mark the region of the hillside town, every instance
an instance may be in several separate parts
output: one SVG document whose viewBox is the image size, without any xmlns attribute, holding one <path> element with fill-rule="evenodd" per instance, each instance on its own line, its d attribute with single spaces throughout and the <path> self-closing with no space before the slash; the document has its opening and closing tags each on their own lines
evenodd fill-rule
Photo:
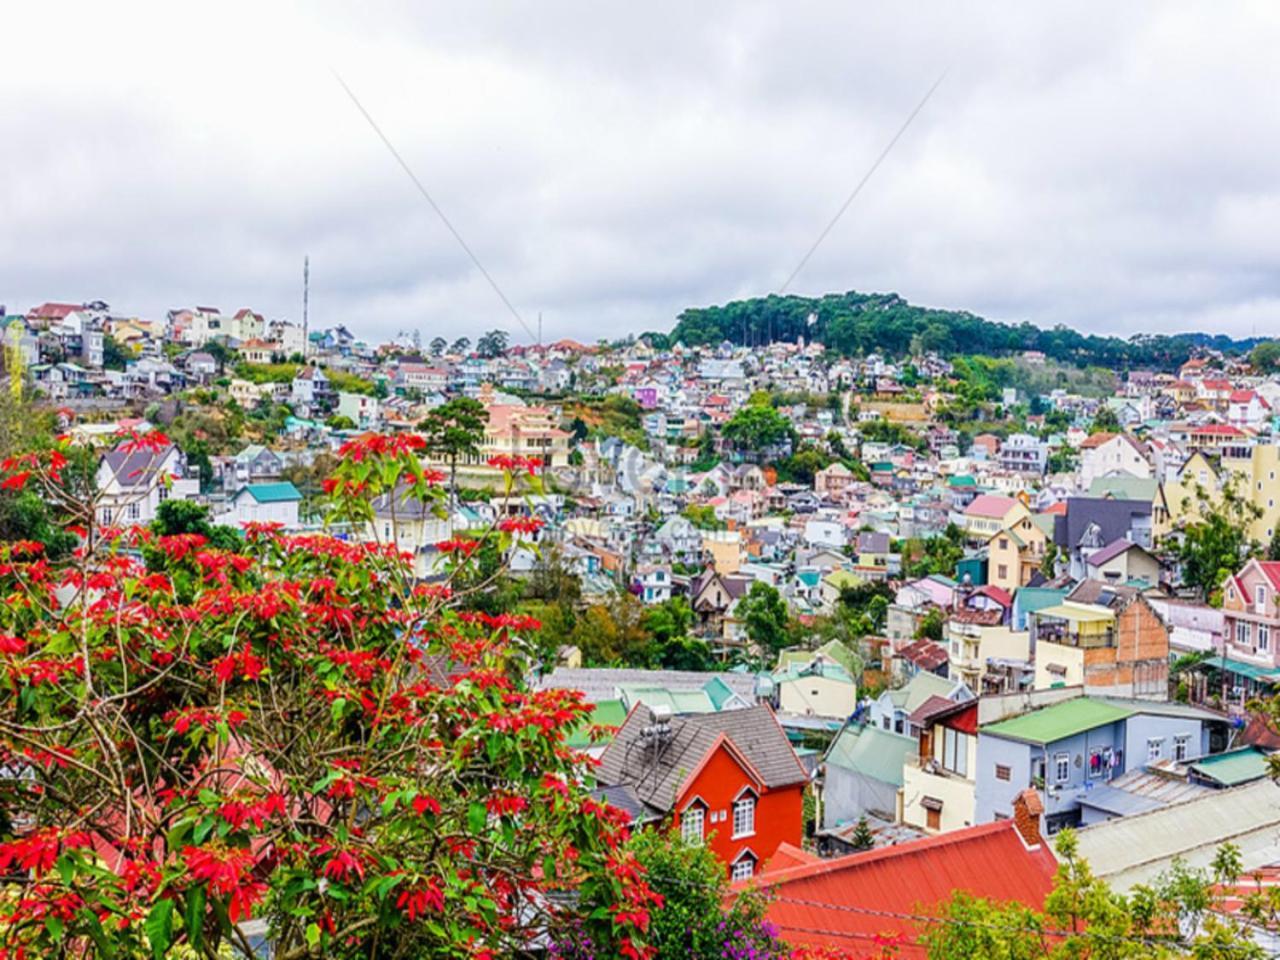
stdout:
<svg viewBox="0 0 1280 960">
<path fill-rule="evenodd" d="M 1266 705 L 1280 683 L 1280 381 L 1244 356 L 1205 348 L 1175 369 L 1079 370 L 1029 351 L 998 360 L 918 350 L 900 357 L 840 354 L 816 342 L 682 344 L 657 335 L 617 341 L 514 344 L 501 329 L 472 342 L 406 335 L 376 345 L 339 326 L 315 330 L 246 309 L 179 308 L 154 321 L 119 314 L 104 303 L 47 303 L 2 317 L 6 370 L 14 394 L 55 413 L 59 431 L 96 456 L 96 521 L 103 526 L 155 526 L 183 501 L 231 532 L 267 525 L 292 535 L 330 530 L 347 542 L 395 546 L 423 586 L 445 580 L 457 538 L 507 518 L 528 518 L 536 537 L 506 550 L 501 584 L 489 590 L 485 614 L 529 613 L 542 622 L 541 656 L 528 679 L 534 689 L 580 693 L 592 715 L 570 742 L 596 760 L 591 788 L 635 829 L 666 830 L 713 853 L 733 890 L 756 883 L 776 891 L 765 915 L 796 945 L 839 949 L 853 937 L 899 936 L 903 956 L 918 956 L 912 917 L 958 891 L 1038 909 L 1055 882 L 1054 838 L 1067 827 L 1096 875 L 1124 894 L 1177 868 L 1212 869 L 1224 843 L 1236 850 L 1239 914 L 1251 879 L 1280 871 L 1280 793 L 1273 784 L 1280 734 Z M 324 478 L 342 449 L 371 435 L 423 435 L 422 460 L 448 488 L 442 509 L 409 509 L 396 491 L 382 496 L 366 520 L 335 523 L 326 515 Z M 168 439 L 142 452 L 125 439 L 156 430 Z M 503 486 L 514 462 L 539 479 Z M 1258 923 L 1256 941 L 1271 950 L 1275 927 Z"/>
</svg>

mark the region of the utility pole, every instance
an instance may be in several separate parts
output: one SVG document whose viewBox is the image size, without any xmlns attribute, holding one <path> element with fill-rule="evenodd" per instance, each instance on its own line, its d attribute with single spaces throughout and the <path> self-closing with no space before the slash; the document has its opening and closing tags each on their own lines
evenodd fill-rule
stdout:
<svg viewBox="0 0 1280 960">
<path fill-rule="evenodd" d="M 541 350 L 543 340 L 542 337 L 542 313 L 539 311 L 537 320 L 538 324 L 538 335 L 537 340 L 538 346 Z"/>
</svg>

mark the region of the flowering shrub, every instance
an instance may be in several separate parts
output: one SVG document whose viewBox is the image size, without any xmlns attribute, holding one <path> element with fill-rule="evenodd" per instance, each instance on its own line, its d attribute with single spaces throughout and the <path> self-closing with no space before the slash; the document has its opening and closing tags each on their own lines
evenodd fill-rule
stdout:
<svg viewBox="0 0 1280 960">
<path fill-rule="evenodd" d="M 102 528 L 91 505 L 73 512 L 83 544 L 66 563 L 52 563 L 30 544 L 0 544 L 0 958 L 216 956 L 230 945 L 247 953 L 259 925 L 280 958 L 503 957 L 576 930 L 609 956 L 648 957 L 649 911 L 659 903 L 638 866 L 616 812 L 594 801 L 581 785 L 587 762 L 563 742 L 587 712 L 576 694 L 527 690 L 523 635 L 537 626 L 526 618 L 455 612 L 449 583 L 421 586 L 394 545 L 252 527 L 237 549 L 219 549 L 198 533 L 159 538 L 147 530 Z M 358 531 L 372 520 L 371 498 L 384 495 L 436 504 L 441 477 L 418 462 L 419 439 L 365 437 L 348 444 L 329 487 L 334 515 Z M 54 483 L 66 453 L 57 450 L 9 463 L 6 479 L 16 486 Z M 502 550 L 535 526 L 509 523 L 484 535 Z M 463 574 L 474 547 L 449 545 L 449 578 Z M 158 438 L 134 438 L 138 450 L 160 451 Z M 601 907 L 573 918 L 580 901 Z"/>
</svg>

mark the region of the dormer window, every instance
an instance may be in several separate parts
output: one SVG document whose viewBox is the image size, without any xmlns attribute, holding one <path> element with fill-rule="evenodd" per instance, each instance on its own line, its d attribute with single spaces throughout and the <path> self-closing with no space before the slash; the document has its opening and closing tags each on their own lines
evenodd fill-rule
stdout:
<svg viewBox="0 0 1280 960">
<path fill-rule="evenodd" d="M 1255 605 L 1257 613 L 1265 613 L 1267 609 L 1267 589 L 1265 585 L 1257 585 L 1255 592 Z"/>
</svg>

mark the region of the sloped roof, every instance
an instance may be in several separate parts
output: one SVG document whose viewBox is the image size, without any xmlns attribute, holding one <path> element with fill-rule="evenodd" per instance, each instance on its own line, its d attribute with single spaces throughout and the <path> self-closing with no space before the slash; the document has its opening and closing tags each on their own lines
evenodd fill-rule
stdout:
<svg viewBox="0 0 1280 960">
<path fill-rule="evenodd" d="M 1207 757 L 1191 765 L 1190 769 L 1203 778 L 1208 779 L 1227 787 L 1232 787 L 1262 779 L 1268 775 L 1268 759 L 1265 753 L 1252 746 L 1246 747 Z"/>
<path fill-rule="evenodd" d="M 1114 541 L 1089 556 L 1087 563 L 1096 566 L 1104 564 L 1134 548 L 1143 549 L 1129 540 L 1122 538 Z"/>
<path fill-rule="evenodd" d="M 251 484 L 243 489 L 259 503 L 272 503 L 300 501 L 302 498 L 301 494 L 291 482 L 283 481 L 273 483 Z"/>
<path fill-rule="evenodd" d="M 905 939 L 898 956 L 913 960 L 924 957 L 915 916 L 926 914 L 958 890 L 997 901 L 1016 901 L 1038 910 L 1050 891 L 1056 862 L 1046 843 L 1027 847 L 1011 822 L 1006 820 L 947 832 L 941 835 L 811 864 L 766 870 L 755 881 L 774 892 L 766 917 L 780 928 L 782 937 L 790 943 L 843 948 L 869 946 L 877 936 L 899 934 Z"/>
<path fill-rule="evenodd" d="M 916 673 L 905 686 L 889 692 L 890 699 L 898 708 L 911 715 L 928 699 L 934 695 L 945 697 L 955 689 L 957 682 L 928 672 Z"/>
<path fill-rule="evenodd" d="M 662 812 L 670 811 L 689 777 L 722 741 L 738 752 L 758 775 L 766 788 L 773 789 L 807 782 L 808 776 L 769 706 L 760 705 L 746 709 L 671 719 L 671 738 L 655 758 L 641 745 L 641 731 L 652 722 L 648 709 L 634 708 L 600 759 L 596 780 L 603 785 L 630 784 L 644 803 Z"/>
<path fill-rule="evenodd" d="M 1135 710 L 1089 697 L 1079 697 L 980 727 L 980 733 L 1024 742 L 1044 745 L 1127 718 L 1135 714 Z"/>
<path fill-rule="evenodd" d="M 944 646 L 928 639 L 922 638 L 901 649 L 897 655 L 925 671 L 930 671 L 949 661 L 949 654 Z"/>
<path fill-rule="evenodd" d="M 538 689 L 565 689 L 581 691 L 588 702 L 594 703 L 615 698 L 617 690 L 625 686 L 651 686 L 674 690 L 703 690 L 712 679 L 718 679 L 746 702 L 754 702 L 755 677 L 749 673 L 680 671 L 615 668 L 576 668 L 558 667 L 549 674 L 537 680 Z"/>
<path fill-rule="evenodd" d="M 161 466 L 175 448 L 172 443 L 158 450 L 140 449 L 129 451 L 118 448 L 104 454 L 103 460 L 114 476 L 118 484 L 123 487 L 142 487 L 149 486 Z"/>
<path fill-rule="evenodd" d="M 1058 546 L 1072 548 L 1078 545 L 1090 524 L 1098 524 L 1104 544 L 1122 538 L 1129 532 L 1134 517 L 1150 516 L 1152 512 L 1152 501 L 1126 500 L 1110 498 L 1074 497 L 1066 501 L 1067 507 L 1065 515 L 1055 518 L 1054 541 Z"/>
<path fill-rule="evenodd" d="M 1014 498 L 990 494 L 979 494 L 964 511 L 965 515 L 998 519 L 1002 518 L 1014 507 L 1020 502 Z"/>
<path fill-rule="evenodd" d="M 1229 840 L 1240 850 L 1244 873 L 1280 860 L 1280 791 L 1268 778 L 1245 786 L 1215 791 L 1203 797 L 1137 815 L 1104 822 L 1078 831 L 1079 855 L 1089 863 L 1095 875 L 1109 881 L 1117 891 L 1126 891 L 1136 884 L 1150 882 L 1169 867 L 1175 857 L 1181 857 L 1191 869 L 1208 867 L 1223 842 Z"/>
<path fill-rule="evenodd" d="M 832 743 L 824 758 L 825 763 L 898 787 L 904 784 L 904 760 L 919 749 L 915 738 L 884 730 L 872 724 L 864 727 L 846 726 Z"/>
</svg>

